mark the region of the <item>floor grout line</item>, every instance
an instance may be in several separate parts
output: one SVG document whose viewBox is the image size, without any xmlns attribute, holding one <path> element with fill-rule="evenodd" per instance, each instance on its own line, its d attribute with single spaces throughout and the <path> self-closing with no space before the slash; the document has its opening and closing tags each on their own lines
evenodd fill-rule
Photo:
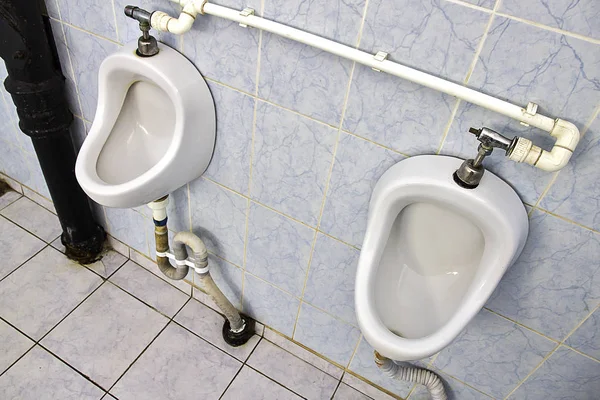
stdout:
<svg viewBox="0 0 600 400">
<path fill-rule="evenodd" d="M 188 304 L 191 299 L 191 296 L 173 316 L 173 317 L 169 319 L 165 325 L 148 344 L 140 353 L 129 365 L 125 370 L 115 381 L 107 391 L 108 394 L 115 386 L 125 375 L 142 356 L 147 350 L 166 329 L 170 324 L 178 313 Z M 136 297 L 133 294 L 132 297 Z"/>
</svg>

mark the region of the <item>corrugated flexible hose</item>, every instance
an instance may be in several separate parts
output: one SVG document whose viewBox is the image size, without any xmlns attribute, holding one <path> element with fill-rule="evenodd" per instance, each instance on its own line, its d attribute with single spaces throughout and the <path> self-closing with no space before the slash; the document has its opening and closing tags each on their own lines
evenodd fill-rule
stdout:
<svg viewBox="0 0 600 400">
<path fill-rule="evenodd" d="M 382 371 L 387 375 L 392 378 L 404 381 L 412 382 L 424 385 L 428 390 L 432 400 L 447 400 L 447 397 L 443 383 L 437 374 L 426 369 L 415 367 L 406 367 L 400 366 L 393 362 L 391 359 L 384 357 L 375 350 L 375 362 Z"/>
</svg>

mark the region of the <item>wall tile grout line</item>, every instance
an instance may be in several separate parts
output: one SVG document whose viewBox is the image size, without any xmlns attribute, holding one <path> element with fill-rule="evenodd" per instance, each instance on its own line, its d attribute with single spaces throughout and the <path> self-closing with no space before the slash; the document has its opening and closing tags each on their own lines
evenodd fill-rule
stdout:
<svg viewBox="0 0 600 400">
<path fill-rule="evenodd" d="M 121 42 L 119 32 L 117 17 L 116 9 L 114 0 L 110 0 L 110 2 L 112 9 L 113 18 L 115 26 L 115 33 L 117 40 L 117 42 Z"/>
<path fill-rule="evenodd" d="M 467 86 L 479 60 L 480 54 L 483 49 L 495 17 L 496 12 L 500 5 L 502 0 L 496 0 L 493 8 L 490 12 L 490 15 L 485 29 L 478 44 L 462 84 Z M 455 97 L 455 103 L 450 115 L 448 123 L 446 125 L 436 153 L 437 154 L 441 153 L 448 135 L 456 117 L 459 108 L 463 100 Z"/>
<path fill-rule="evenodd" d="M 49 18 L 51 19 L 61 23 L 63 25 L 72 28 L 90 35 L 103 40 L 107 41 L 120 47 L 123 47 L 123 44 L 119 42 L 114 40 L 95 33 L 87 30 L 81 27 L 65 21 L 61 19 L 57 19 L 52 17 Z"/>
<path fill-rule="evenodd" d="M 600 39 L 590 37 L 573 32 L 564 30 L 557 28 L 552 27 L 533 21 L 500 12 L 497 12 L 496 15 L 515 21 L 541 29 L 553 32 L 562 35 L 570 37 L 595 44 L 600 44 Z"/>
<path fill-rule="evenodd" d="M 591 315 L 596 309 L 600 308 L 600 305 L 597 305 L 594 310 L 581 321 L 577 324 L 575 326 L 561 341 L 557 341 L 549 338 L 544 335 L 541 335 L 551 340 L 557 344 L 555 348 L 546 355 L 540 362 L 527 376 L 517 383 L 516 387 L 504 398 L 507 399 L 521 386 L 552 356 L 561 346 L 563 346 L 577 353 L 600 363 L 599 361 L 581 352 L 576 350 L 565 344 L 566 340 L 582 325 Z M 508 318 L 496 313 L 502 317 L 508 319 Z M 528 329 L 533 331 L 530 327 Z M 518 325 L 525 326 L 520 324 Z"/>
<path fill-rule="evenodd" d="M 548 353 L 539 363 L 536 367 L 531 370 L 526 376 L 525 378 L 518 382 L 516 386 L 503 398 L 505 399 L 509 399 L 512 394 L 531 376 L 557 351 L 560 347 L 562 345 L 558 344 L 557 344 L 555 348 Z"/>
<path fill-rule="evenodd" d="M 77 104 L 79 108 L 79 112 L 83 113 L 83 108 L 82 104 L 78 79 L 76 77 L 74 65 L 71 48 L 70 48 L 65 29 L 63 21 L 58 21 L 61 29 L 62 35 L 65 45 L 67 52 L 67 56 L 69 64 L 68 68 L 72 77 L 75 88 Z M 57 8 L 60 16 L 60 8 L 57 0 Z"/>
</svg>

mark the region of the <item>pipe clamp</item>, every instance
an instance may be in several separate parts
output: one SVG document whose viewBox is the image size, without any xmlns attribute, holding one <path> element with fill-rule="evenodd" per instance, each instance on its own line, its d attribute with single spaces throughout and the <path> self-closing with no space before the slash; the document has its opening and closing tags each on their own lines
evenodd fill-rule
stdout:
<svg viewBox="0 0 600 400">
<path fill-rule="evenodd" d="M 388 54 L 387 52 L 379 51 L 373 56 L 376 61 L 381 62 L 382 62 L 386 60 L 388 56 Z M 381 72 L 381 70 L 374 67 L 372 67 L 373 70 L 377 72 Z"/>
<path fill-rule="evenodd" d="M 255 10 L 249 7 L 247 7 L 240 12 L 240 15 L 244 17 L 248 17 L 254 15 L 255 15 Z M 243 23 L 239 23 L 239 26 L 246 28 L 248 27 L 248 25 Z"/>
</svg>

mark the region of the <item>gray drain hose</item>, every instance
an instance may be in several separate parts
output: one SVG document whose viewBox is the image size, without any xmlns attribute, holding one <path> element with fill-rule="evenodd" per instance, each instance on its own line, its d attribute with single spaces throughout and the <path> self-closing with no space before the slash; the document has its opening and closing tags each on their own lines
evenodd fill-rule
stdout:
<svg viewBox="0 0 600 400">
<path fill-rule="evenodd" d="M 234 332 L 238 332 L 244 329 L 245 323 L 237 310 L 229 300 L 225 296 L 215 283 L 211 276 L 208 267 L 208 253 L 205 244 L 199 237 L 192 233 L 183 231 L 176 234 L 173 240 L 173 250 L 176 260 L 183 261 L 187 259 L 188 255 L 186 245 L 190 247 L 194 253 L 193 258 L 197 276 L 200 280 L 200 285 L 205 292 L 210 295 L 213 300 L 226 317 L 230 324 L 230 329 Z"/>
<path fill-rule="evenodd" d="M 424 385 L 428 390 L 432 400 L 447 400 L 447 396 L 442 382 L 438 375 L 433 372 L 426 369 L 414 367 L 403 367 L 398 365 L 388 358 L 384 357 L 375 350 L 375 362 L 382 372 L 392 378 L 404 381 L 412 382 Z"/>
</svg>

